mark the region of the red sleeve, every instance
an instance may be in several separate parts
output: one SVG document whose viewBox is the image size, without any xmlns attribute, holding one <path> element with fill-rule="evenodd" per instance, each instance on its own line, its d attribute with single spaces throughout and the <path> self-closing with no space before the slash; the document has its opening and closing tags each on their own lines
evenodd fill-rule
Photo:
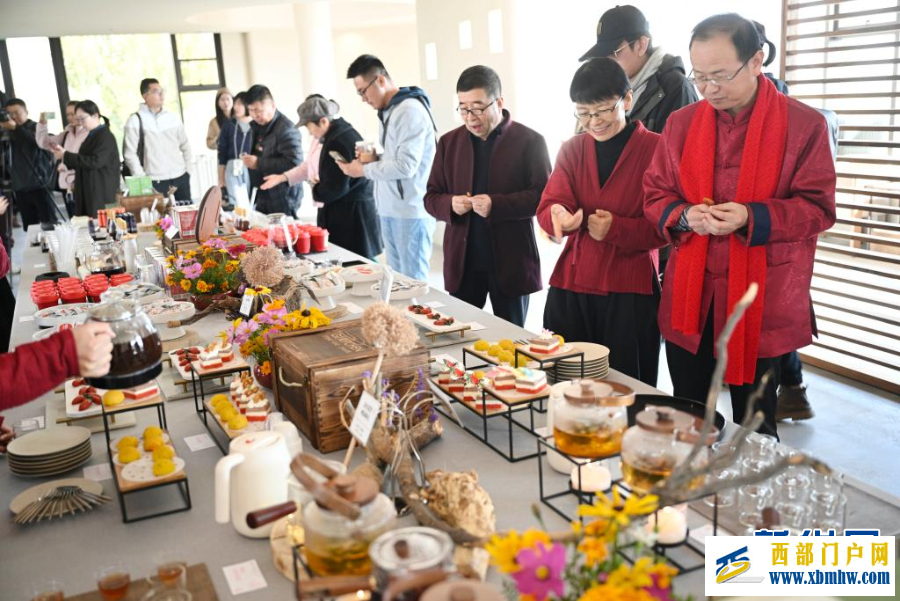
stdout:
<svg viewBox="0 0 900 601">
<path fill-rule="evenodd" d="M 6 277 L 7 274 L 10 268 L 10 261 L 4 245 L 0 242 L 0 278 Z"/>
<path fill-rule="evenodd" d="M 43 340 L 18 346 L 14 351 L 0 355 L 0 410 L 9 409 L 37 398 L 66 380 L 79 374 L 78 360 L 74 337 L 71 331 L 62 331 Z"/>
<path fill-rule="evenodd" d="M 528 154 L 529 158 L 528 173 L 529 187 L 523 190 L 506 194 L 490 194 L 492 205 L 489 221 L 529 220 L 534 216 L 551 172 L 548 151 L 543 137 L 535 136 L 532 140 Z"/>
<path fill-rule="evenodd" d="M 636 251 L 657 249 L 666 245 L 667 241 L 645 217 L 621 217 L 614 214 L 609 231 L 606 236 L 605 241 L 615 245 L 622 249 Z"/>
<path fill-rule="evenodd" d="M 835 196 L 836 178 L 826 122 L 822 119 L 814 127 L 796 162 L 797 167 L 791 180 L 788 198 L 770 198 L 748 203 L 748 225 L 746 237 L 748 245 L 754 246 L 772 243 L 801 241 L 813 237 L 833 226 L 836 218 Z"/>
<path fill-rule="evenodd" d="M 424 204 L 427 212 L 438 220 L 450 223 L 455 216 L 452 209 L 452 195 L 448 190 L 447 179 L 445 169 L 453 167 L 446 165 L 445 152 L 445 136 L 438 142 L 424 198 Z"/>
<path fill-rule="evenodd" d="M 682 213 L 690 205 L 685 201 L 680 185 L 678 166 L 680 162 L 680 149 L 673 148 L 673 131 L 671 118 L 659 140 L 650 165 L 643 178 L 644 198 L 644 214 L 650 225 L 654 228 L 655 232 L 677 247 L 691 236 L 696 235 L 692 232 L 675 232 L 669 229 L 677 223 Z"/>
<path fill-rule="evenodd" d="M 570 152 L 578 140 L 577 136 L 562 146 L 558 154 L 555 166 L 544 189 L 537 211 L 537 217 L 540 227 L 551 236 L 554 234 L 551 213 L 551 209 L 554 204 L 561 204 L 573 215 L 580 207 L 575 190 L 576 184 Z M 582 223 L 582 230 L 586 227 L 586 217 Z M 563 236 L 576 233 L 572 232 L 563 232 Z"/>
</svg>

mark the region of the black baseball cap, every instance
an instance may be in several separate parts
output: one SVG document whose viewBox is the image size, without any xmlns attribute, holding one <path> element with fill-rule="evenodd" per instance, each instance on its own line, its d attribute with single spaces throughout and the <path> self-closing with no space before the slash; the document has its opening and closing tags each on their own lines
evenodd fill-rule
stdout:
<svg viewBox="0 0 900 601">
<path fill-rule="evenodd" d="M 606 11 L 601 17 L 597 26 L 597 43 L 585 54 L 578 60 L 583 61 L 593 58 L 607 57 L 620 47 L 623 40 L 633 39 L 642 35 L 649 36 L 649 23 L 642 12 L 634 6 L 629 5 L 617 6 Z"/>
</svg>

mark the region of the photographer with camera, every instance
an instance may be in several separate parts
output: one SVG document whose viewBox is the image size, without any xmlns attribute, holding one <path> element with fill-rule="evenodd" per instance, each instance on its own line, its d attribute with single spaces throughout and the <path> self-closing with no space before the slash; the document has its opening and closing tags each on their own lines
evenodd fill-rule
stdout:
<svg viewBox="0 0 900 601">
<path fill-rule="evenodd" d="M 22 216 L 23 228 L 27 231 L 29 225 L 56 221 L 53 211 L 53 199 L 49 191 L 48 184 L 52 176 L 52 156 L 38 146 L 36 140 L 36 123 L 28 118 L 27 106 L 23 100 L 11 97 L 5 104 L 5 111 L 0 112 L 0 127 L 10 132 L 12 141 L 12 188 L 17 206 Z"/>
</svg>

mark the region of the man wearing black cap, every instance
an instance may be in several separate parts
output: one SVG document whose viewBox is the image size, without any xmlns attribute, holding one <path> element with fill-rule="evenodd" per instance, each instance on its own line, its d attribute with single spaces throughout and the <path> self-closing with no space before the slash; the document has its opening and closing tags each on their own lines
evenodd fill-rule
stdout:
<svg viewBox="0 0 900 601">
<path fill-rule="evenodd" d="M 643 13 L 634 6 L 624 5 L 610 9 L 603 14 L 597 26 L 597 43 L 579 61 L 600 57 L 607 57 L 617 61 L 629 77 L 634 95 L 630 118 L 636 121 L 641 121 L 648 130 L 661 133 L 670 114 L 679 109 L 700 99 L 695 88 L 686 78 L 684 64 L 680 57 L 667 54 L 660 48 L 653 48 L 648 22 Z"/>
</svg>

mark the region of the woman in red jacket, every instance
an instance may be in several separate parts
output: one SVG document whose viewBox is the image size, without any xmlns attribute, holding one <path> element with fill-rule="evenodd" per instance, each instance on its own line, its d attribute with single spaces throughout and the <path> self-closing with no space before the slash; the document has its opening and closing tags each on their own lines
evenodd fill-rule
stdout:
<svg viewBox="0 0 900 601">
<path fill-rule="evenodd" d="M 734 419 L 739 422 L 745 415 L 747 398 L 767 371 L 777 372 L 779 356 L 810 344 L 814 330 L 810 285 L 817 235 L 835 222 L 835 174 L 825 119 L 814 109 L 781 94 L 762 73 L 762 43 L 752 22 L 734 13 L 707 18 L 694 29 L 690 49 L 694 81 L 705 99 L 671 115 L 644 181 L 646 215 L 672 244 L 659 316 L 675 395 L 705 401 L 715 363 L 713 342 L 723 328 L 727 314 L 753 281 L 759 285 L 759 294 L 732 336 L 725 380 L 730 386 Z M 771 378 L 760 403 L 766 419 L 760 431 L 775 436 L 776 377 Z"/>
<path fill-rule="evenodd" d="M 625 117 L 632 104 L 631 84 L 622 68 L 612 59 L 598 58 L 585 62 L 575 74 L 569 91 L 576 115 L 585 131 L 571 138 L 562 147 L 536 213 L 542 229 L 555 236 L 565 235 L 569 237 L 552 275 L 544 315 L 544 326 L 569 340 L 599 343 L 610 348 L 610 366 L 649 385 L 656 385 L 660 340 L 656 317 L 659 300 L 658 250 L 666 241 L 643 215 L 642 175 L 650 164 L 659 136 Z"/>
</svg>

